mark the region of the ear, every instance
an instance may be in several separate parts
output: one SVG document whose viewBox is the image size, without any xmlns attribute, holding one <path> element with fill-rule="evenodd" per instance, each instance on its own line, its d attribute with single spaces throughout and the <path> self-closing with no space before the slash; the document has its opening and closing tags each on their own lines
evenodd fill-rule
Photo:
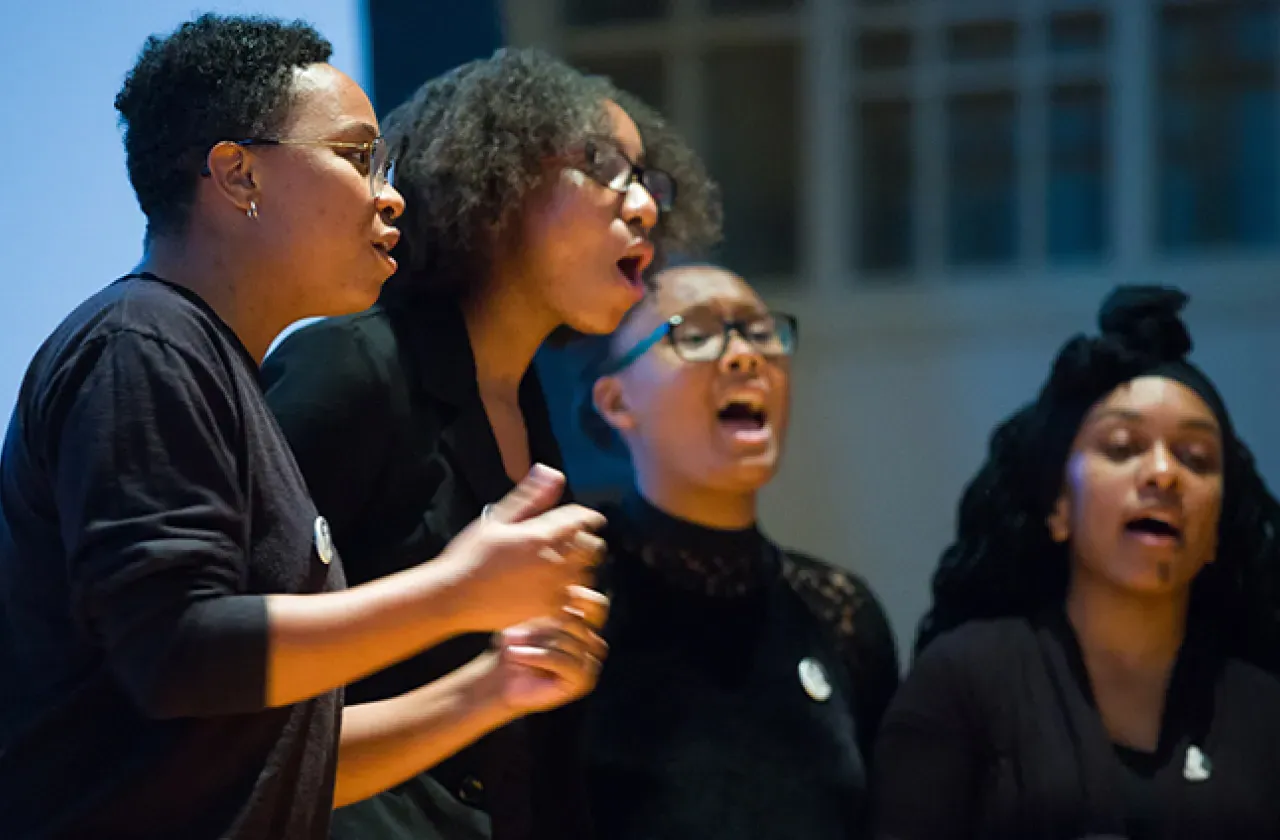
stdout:
<svg viewBox="0 0 1280 840">
<path fill-rule="evenodd" d="M 635 421 L 626 402 L 621 381 L 615 376 L 605 376 L 596 380 L 592 388 L 592 398 L 596 411 L 614 430 L 620 433 L 628 432 L 635 428 Z"/>
<path fill-rule="evenodd" d="M 252 203 L 258 200 L 260 191 L 255 170 L 255 158 L 243 147 L 227 140 L 216 144 L 210 151 L 206 159 L 207 177 L 219 192 L 242 212 L 248 212 Z"/>
<path fill-rule="evenodd" d="M 1071 506 L 1069 496 L 1064 488 L 1055 502 L 1054 508 L 1045 521 L 1053 541 L 1060 544 L 1069 541 L 1070 535 Z"/>
</svg>

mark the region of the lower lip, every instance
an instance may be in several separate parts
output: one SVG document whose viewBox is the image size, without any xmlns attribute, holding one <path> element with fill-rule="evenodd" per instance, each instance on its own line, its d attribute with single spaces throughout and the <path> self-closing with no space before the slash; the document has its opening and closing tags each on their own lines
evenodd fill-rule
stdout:
<svg viewBox="0 0 1280 840">
<path fill-rule="evenodd" d="M 644 297 L 644 289 L 642 283 L 633 282 L 629 276 L 620 269 L 615 267 L 615 273 L 619 281 L 626 286 L 631 295 L 633 303 L 639 302 Z"/>
<path fill-rule="evenodd" d="M 398 265 L 396 261 L 388 252 L 381 248 L 374 246 L 373 249 L 391 269 L 393 273 L 397 269 Z"/>
<path fill-rule="evenodd" d="M 718 426 L 731 443 L 738 447 L 756 449 L 767 446 L 773 436 L 768 422 L 761 426 L 749 423 L 730 421 L 721 421 Z"/>
<path fill-rule="evenodd" d="M 1181 540 L 1179 537 L 1155 534 L 1144 532 L 1126 531 L 1128 535 L 1141 545 L 1154 548 L 1165 548 L 1163 549 L 1175 548 L 1181 545 Z"/>
</svg>

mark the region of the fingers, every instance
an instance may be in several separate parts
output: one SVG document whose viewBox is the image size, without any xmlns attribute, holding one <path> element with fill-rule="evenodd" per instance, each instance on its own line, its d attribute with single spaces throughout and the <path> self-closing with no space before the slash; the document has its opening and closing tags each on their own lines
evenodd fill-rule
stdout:
<svg viewBox="0 0 1280 840">
<path fill-rule="evenodd" d="M 520 522 L 548 511 L 559 501 L 565 486 L 565 476 L 561 472 L 541 464 L 535 464 L 521 481 L 499 501 L 485 508 L 486 517 L 509 523 Z"/>
<path fill-rule="evenodd" d="M 602 538 L 583 530 L 575 533 L 565 542 L 561 551 L 563 561 L 586 567 L 595 567 L 600 563 L 604 556 L 606 544 Z"/>
<path fill-rule="evenodd" d="M 589 588 L 581 586 L 570 586 L 567 592 L 569 600 L 563 611 L 571 616 L 587 628 L 591 630 L 598 630 L 603 627 L 609 613 L 609 599 L 601 593 Z"/>
<path fill-rule="evenodd" d="M 584 675 L 593 678 L 597 675 L 607 654 L 607 644 L 578 621 L 554 628 L 544 627 L 530 627 L 514 628 L 506 634 L 505 656 L 514 663 L 542 670 L 564 679 L 571 680 Z"/>
<path fill-rule="evenodd" d="M 583 547 L 595 552 L 603 544 L 589 540 L 583 541 L 582 537 L 593 537 L 594 533 L 603 529 L 606 523 L 605 517 L 598 512 L 575 504 L 570 504 L 553 509 L 528 520 L 525 524 L 549 543 L 554 544 L 572 543 L 576 547 Z"/>
</svg>

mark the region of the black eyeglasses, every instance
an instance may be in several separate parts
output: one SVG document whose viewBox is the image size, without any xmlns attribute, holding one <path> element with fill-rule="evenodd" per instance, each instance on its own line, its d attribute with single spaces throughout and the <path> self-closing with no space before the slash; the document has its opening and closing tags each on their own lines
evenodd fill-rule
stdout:
<svg viewBox="0 0 1280 840">
<path fill-rule="evenodd" d="M 380 136 L 364 142 L 299 139 L 261 138 L 250 138 L 233 141 L 238 146 L 320 146 L 352 153 L 344 156 L 368 179 L 372 197 L 377 198 L 390 181 L 390 174 L 393 164 L 390 153 L 390 145 Z M 210 175 L 206 164 L 202 175 Z"/>
<path fill-rule="evenodd" d="M 599 369 L 599 376 L 611 375 L 625 369 L 665 338 L 679 357 L 688 362 L 715 362 L 722 358 L 729 345 L 731 334 L 735 332 L 767 359 L 793 355 L 798 339 L 798 323 L 795 317 L 784 313 L 767 312 L 740 319 L 725 319 L 707 310 L 694 310 L 670 318 L 619 358 Z"/>
<path fill-rule="evenodd" d="M 600 138 L 592 138 L 584 142 L 582 149 L 586 173 L 600 184 L 624 195 L 633 183 L 639 182 L 653 199 L 660 212 L 669 213 L 674 207 L 677 186 L 673 177 L 668 172 L 634 163 L 613 142 Z"/>
</svg>

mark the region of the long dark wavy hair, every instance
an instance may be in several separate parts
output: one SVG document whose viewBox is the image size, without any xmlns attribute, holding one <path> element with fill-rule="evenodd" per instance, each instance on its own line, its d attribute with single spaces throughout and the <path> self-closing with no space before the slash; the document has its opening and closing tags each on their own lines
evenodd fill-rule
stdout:
<svg viewBox="0 0 1280 840">
<path fill-rule="evenodd" d="M 1277 586 L 1277 564 L 1280 560 L 1280 507 L 1257 471 L 1252 454 L 1235 435 L 1221 399 L 1206 376 L 1185 359 L 1193 343 L 1179 315 L 1188 298 L 1177 290 L 1159 287 L 1120 287 L 1106 299 L 1099 314 L 1100 336 L 1075 336 L 1061 349 L 1036 399 L 999 424 L 990 438 L 987 458 L 964 492 L 960 503 L 955 540 L 944 552 L 932 582 L 933 601 L 917 632 L 916 654 L 938 636 L 970 620 L 1034 614 L 1064 601 L 1069 577 L 1067 546 L 1053 542 L 1046 522 L 1062 486 L 1072 442 L 1088 410 L 1118 386 L 1142 375 L 1169 375 L 1191 384 L 1215 412 L 1223 429 L 1224 491 L 1216 562 L 1204 567 L 1192 585 L 1189 625 L 1211 626 L 1232 652 L 1274 669 L 1280 662 L 1280 590 Z"/>
</svg>

